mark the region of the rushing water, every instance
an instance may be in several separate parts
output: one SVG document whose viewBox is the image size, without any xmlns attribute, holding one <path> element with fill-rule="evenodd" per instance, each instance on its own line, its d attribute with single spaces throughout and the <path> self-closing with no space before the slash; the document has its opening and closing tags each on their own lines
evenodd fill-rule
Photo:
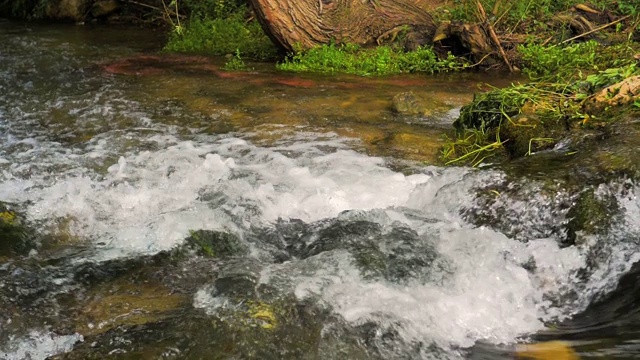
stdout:
<svg viewBox="0 0 640 360">
<path fill-rule="evenodd" d="M 146 73 L 112 74 L 103 65 L 122 58 L 153 52 L 158 44 L 148 33 L 130 30 L 27 26 L 5 22 L 0 24 L 0 201 L 12 204 L 37 228 L 39 244 L 26 256 L 0 258 L 0 304 L 8 309 L 0 314 L 0 359 L 38 359 L 57 354 L 61 358 L 212 358 L 288 358 L 334 358 L 510 358 L 519 344 L 561 339 L 584 357 L 632 358 L 640 354 L 635 261 L 639 260 L 640 206 L 633 181 L 621 178 L 589 185 L 597 199 L 613 199 L 617 210 L 605 232 L 575 235 L 579 239 L 567 245 L 566 227 L 581 189 L 543 178 L 534 172 L 425 166 L 439 144 L 436 136 L 452 121 L 458 107 L 472 96 L 478 80 L 458 78 L 395 78 L 384 81 L 347 78 L 302 78 L 263 71 L 237 75 L 220 72 L 215 61 L 194 69 L 174 62 Z M 195 255 L 170 261 L 158 256 L 179 248 L 197 229 L 235 236 L 245 253 L 211 259 Z M 433 100 L 434 112 L 417 116 L 400 116 L 388 111 L 393 94 L 409 90 Z M 295 308 L 283 316 L 276 307 Z M 262 341 L 278 345 L 253 348 Z"/>
</svg>

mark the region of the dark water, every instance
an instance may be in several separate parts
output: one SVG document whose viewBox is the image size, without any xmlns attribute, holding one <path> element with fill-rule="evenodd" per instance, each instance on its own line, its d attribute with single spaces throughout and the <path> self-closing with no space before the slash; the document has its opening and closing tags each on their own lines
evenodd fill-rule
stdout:
<svg viewBox="0 0 640 360">
<path fill-rule="evenodd" d="M 414 359 L 575 358 L 634 358 L 638 354 L 637 285 L 640 212 L 634 177 L 637 130 L 634 124 L 599 136 L 607 141 L 574 140 L 561 148 L 504 166 L 479 169 L 441 168 L 431 165 L 458 109 L 488 82 L 498 85 L 505 81 L 474 75 L 440 77 L 406 76 L 377 79 L 281 74 L 262 63 L 246 74 L 223 71 L 224 60 L 158 54 L 162 39 L 156 34 L 139 30 L 67 26 L 49 27 L 1 22 L 0 29 L 0 196 L 4 223 L 21 221 L 26 227 L 19 246 L 1 246 L 0 265 L 0 359 L 168 358 Z M 393 95 L 410 90 L 423 99 L 426 109 L 418 115 L 399 115 L 390 111 Z"/>
</svg>

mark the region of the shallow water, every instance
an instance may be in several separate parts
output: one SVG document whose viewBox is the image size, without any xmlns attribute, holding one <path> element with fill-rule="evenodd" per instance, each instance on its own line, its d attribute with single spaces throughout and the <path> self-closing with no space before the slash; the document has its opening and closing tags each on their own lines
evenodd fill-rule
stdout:
<svg viewBox="0 0 640 360">
<path fill-rule="evenodd" d="M 376 358 L 512 358 L 520 344 L 561 339 L 583 357 L 632 358 L 639 354 L 635 281 L 640 212 L 635 182 L 623 177 L 588 185 L 599 199 L 614 199 L 619 210 L 604 233 L 576 235 L 579 240 L 567 247 L 566 228 L 581 188 L 563 175 L 548 182 L 534 166 L 524 170 L 448 168 L 432 166 L 442 139 L 461 106 L 487 81 L 498 86 L 507 82 L 475 75 L 438 77 L 406 76 L 379 79 L 279 74 L 258 63 L 250 73 L 227 73 L 220 69 L 224 59 L 187 58 L 181 61 L 166 55 L 155 58 L 161 39 L 145 31 L 68 26 L 50 27 L 0 22 L 0 201 L 12 204 L 37 230 L 37 246 L 24 256 L 0 257 L 0 304 L 9 310 L 0 314 L 0 358 L 43 358 L 58 354 L 58 358 L 200 358 L 215 352 L 219 358 L 302 358 Z M 188 257 L 163 258 L 200 229 L 234 235 L 246 253 L 210 258 L 191 253 Z M 390 110 L 392 96 L 409 90 L 428 100 L 428 111 L 420 115 L 397 115 Z M 138 57 L 138 64 L 117 72 L 107 66 Z"/>
</svg>

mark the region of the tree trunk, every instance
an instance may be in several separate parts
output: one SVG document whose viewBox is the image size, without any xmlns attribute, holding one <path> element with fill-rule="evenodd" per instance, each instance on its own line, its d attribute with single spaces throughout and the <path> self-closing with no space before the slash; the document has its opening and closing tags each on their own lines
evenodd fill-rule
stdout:
<svg viewBox="0 0 640 360">
<path fill-rule="evenodd" d="M 340 43 L 353 43 L 363 45 L 395 40 L 398 34 L 403 34 L 408 48 L 430 43 L 435 29 L 432 16 L 424 9 L 430 4 L 430 0 L 250 0 L 258 19 L 267 33 L 275 43 L 290 51 L 297 47 L 306 49 L 334 41 Z"/>
</svg>

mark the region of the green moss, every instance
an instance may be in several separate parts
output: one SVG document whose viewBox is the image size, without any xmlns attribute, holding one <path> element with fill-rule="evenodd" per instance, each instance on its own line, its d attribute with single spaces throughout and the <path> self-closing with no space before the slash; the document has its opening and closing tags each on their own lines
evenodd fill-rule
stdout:
<svg viewBox="0 0 640 360">
<path fill-rule="evenodd" d="M 186 240 L 187 245 L 196 250 L 199 254 L 203 256 L 224 258 L 233 256 L 242 255 L 247 252 L 247 248 L 243 245 L 238 237 L 232 234 L 217 231 L 205 230 L 200 230 L 196 231 L 191 231 L 190 235 Z"/>
<path fill-rule="evenodd" d="M 357 248 L 352 251 L 355 263 L 360 270 L 363 276 L 368 279 L 371 278 L 378 278 L 384 276 L 387 270 L 387 256 L 374 244 L 366 243 Z"/>
<path fill-rule="evenodd" d="M 620 210 L 616 198 L 612 196 L 599 197 L 591 187 L 580 194 L 567 215 L 569 221 L 567 225 L 567 242 L 572 245 L 577 241 L 579 233 L 590 234 L 597 234 L 607 230 Z"/>
<path fill-rule="evenodd" d="M 276 58 L 277 52 L 276 48 L 256 21 L 246 22 L 243 12 L 236 12 L 225 18 L 210 19 L 212 18 L 193 18 L 183 27 L 173 31 L 165 48 L 168 51 L 219 55 L 234 54 L 238 51 L 246 57 L 257 60 L 264 60 Z"/>
<path fill-rule="evenodd" d="M 464 65 L 451 56 L 443 60 L 439 59 L 430 47 L 420 47 L 414 51 L 406 52 L 387 46 L 381 46 L 373 48 L 363 48 L 354 44 L 330 44 L 303 51 L 298 51 L 277 66 L 278 70 L 298 72 L 345 73 L 360 75 L 384 75 L 404 73 L 430 73 L 443 72 L 461 69 Z"/>
</svg>

